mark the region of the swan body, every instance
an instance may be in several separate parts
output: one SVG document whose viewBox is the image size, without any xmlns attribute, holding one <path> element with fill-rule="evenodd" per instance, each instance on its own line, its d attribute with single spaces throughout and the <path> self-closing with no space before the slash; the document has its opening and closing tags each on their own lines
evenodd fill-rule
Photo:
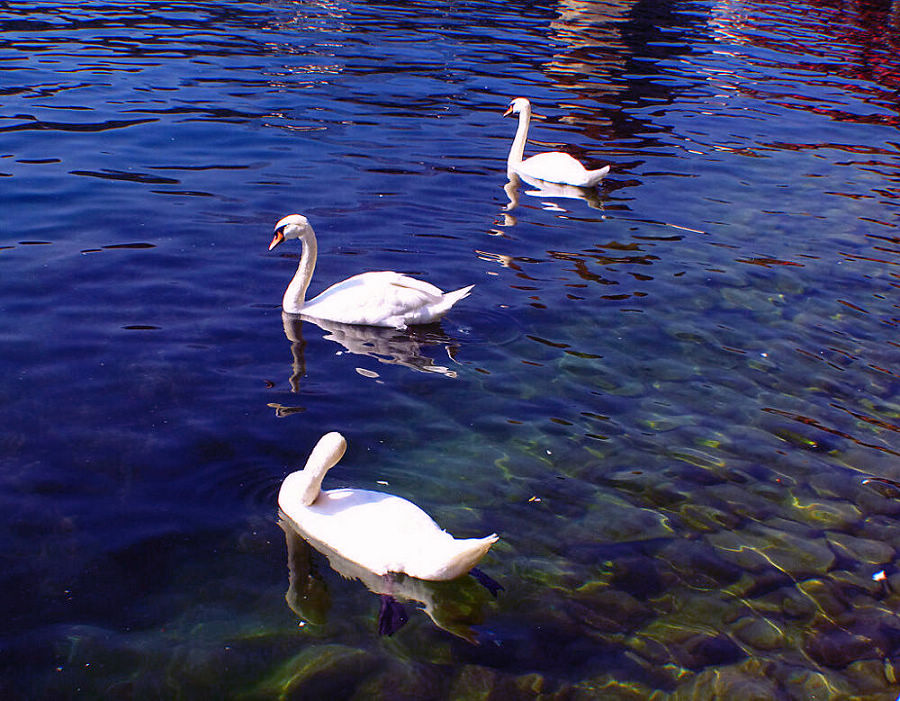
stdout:
<svg viewBox="0 0 900 701">
<path fill-rule="evenodd" d="M 302 252 L 297 271 L 284 294 L 282 306 L 285 312 L 347 324 L 399 328 L 438 321 L 455 303 L 468 296 L 474 285 L 446 293 L 430 283 L 391 271 L 368 272 L 356 275 L 333 285 L 311 300 L 306 301 L 305 297 L 315 266 L 317 255 L 317 244 L 315 234 L 306 217 L 298 213 L 283 217 L 276 225 L 275 234 L 269 247 L 270 251 L 286 239 L 297 238 L 302 242 Z"/>
<path fill-rule="evenodd" d="M 312 542 L 324 545 L 346 559 L 378 575 L 401 573 L 420 579 L 433 581 L 454 579 L 469 572 L 499 538 L 496 534 L 476 539 L 457 539 L 442 529 L 418 506 L 402 498 L 382 492 L 347 488 L 322 491 L 321 484 L 325 473 L 339 461 L 346 449 L 346 441 L 340 433 L 332 432 L 322 437 L 313 450 L 304 469 L 288 475 L 282 484 L 278 498 L 279 507 L 295 528 Z"/>
<path fill-rule="evenodd" d="M 534 178 L 548 182 L 566 184 L 581 187 L 591 187 L 599 183 L 610 170 L 609 166 L 594 170 L 588 170 L 577 160 L 570 155 L 562 152 L 544 152 L 523 160 L 525 146 L 532 114 L 531 105 L 527 98 L 519 97 L 511 102 L 503 116 L 518 114 L 518 127 L 509 154 L 507 164 L 508 174 L 516 173 L 524 177 Z"/>
<path fill-rule="evenodd" d="M 320 625 L 326 623 L 330 603 L 321 573 L 316 571 L 310 557 L 313 549 L 325 556 L 331 568 L 345 579 L 359 581 L 382 601 L 378 619 L 378 632 L 382 635 L 391 635 L 402 627 L 407 621 L 402 602 L 422 604 L 420 608 L 438 627 L 476 645 L 479 637 L 472 626 L 483 621 L 485 599 L 479 586 L 484 587 L 494 598 L 503 587 L 475 569 L 473 579 L 464 578 L 448 587 L 444 582 L 431 582 L 403 575 L 381 576 L 348 560 L 320 543 L 312 542 L 297 531 L 283 516 L 278 522 L 286 537 L 289 584 L 285 599 L 289 607 L 304 620 Z"/>
</svg>

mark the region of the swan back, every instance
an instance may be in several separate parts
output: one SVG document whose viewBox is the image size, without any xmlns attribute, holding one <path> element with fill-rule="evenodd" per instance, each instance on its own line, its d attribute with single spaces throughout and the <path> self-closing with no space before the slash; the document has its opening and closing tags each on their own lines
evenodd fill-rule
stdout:
<svg viewBox="0 0 900 701">
<path fill-rule="evenodd" d="M 596 170 L 588 170 L 576 159 L 567 153 L 559 152 L 544 152 L 528 158 L 515 167 L 516 172 L 525 177 L 530 177 L 553 183 L 567 184 L 579 187 L 590 187 L 599 183 L 610 170 L 609 165 Z"/>
<path fill-rule="evenodd" d="M 578 187 L 592 187 L 600 182 L 609 171 L 609 166 L 594 170 L 587 170 L 577 159 L 566 153 L 557 151 L 541 153 L 526 159 L 524 153 L 532 113 L 530 101 L 522 96 L 512 100 L 504 114 L 506 116 L 517 114 L 519 119 L 517 131 L 512 143 L 507 160 L 507 173 L 510 178 L 515 174 L 552 183 L 572 185 Z"/>
<path fill-rule="evenodd" d="M 304 506 L 311 506 L 320 497 L 322 480 L 329 469 L 338 463 L 345 452 L 347 446 L 346 441 L 340 433 L 332 432 L 322 437 L 317 443 L 309 457 L 303 470 L 292 473 L 285 478 L 280 490 L 278 499 L 280 507 L 287 512 L 286 505 L 297 504 Z"/>
<path fill-rule="evenodd" d="M 457 302 L 469 294 L 471 286 L 445 293 L 434 285 L 399 273 L 384 271 L 362 273 L 335 284 L 307 302 L 306 293 L 315 268 L 317 255 L 317 240 L 312 227 L 305 216 L 292 213 L 278 221 L 269 251 L 290 238 L 300 239 L 302 246 L 301 255 L 297 270 L 283 296 L 282 308 L 287 313 L 346 324 L 381 326 L 401 329 L 411 325 L 428 324 L 437 321 Z"/>
<path fill-rule="evenodd" d="M 278 499 L 281 510 L 293 527 L 313 544 L 333 550 L 346 559 L 376 574 L 403 573 L 420 579 L 433 580 L 453 579 L 466 573 L 483 557 L 498 538 L 496 534 L 478 539 L 456 539 L 444 530 L 424 511 L 415 504 L 401 497 L 381 492 L 346 488 L 320 491 L 322 476 L 340 459 L 346 448 L 346 442 L 339 433 L 330 433 L 323 437 L 315 447 L 304 470 L 292 473 L 284 481 Z"/>
<path fill-rule="evenodd" d="M 442 528 L 420 507 L 401 497 L 381 492 L 348 488 L 322 491 L 315 503 L 303 509 L 281 503 L 282 510 L 299 532 L 316 544 L 336 551 L 343 557 L 379 575 L 403 573 L 416 578 L 435 581 L 453 579 L 470 571 L 498 539 L 496 534 L 478 539 L 456 539 Z"/>
</svg>

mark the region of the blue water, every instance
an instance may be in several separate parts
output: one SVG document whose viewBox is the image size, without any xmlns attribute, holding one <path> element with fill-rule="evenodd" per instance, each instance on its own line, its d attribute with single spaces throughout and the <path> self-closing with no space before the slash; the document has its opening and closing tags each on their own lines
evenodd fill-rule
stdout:
<svg viewBox="0 0 900 701">
<path fill-rule="evenodd" d="M 896 698 L 900 666 L 900 576 L 895 571 L 900 543 L 900 345 L 897 332 L 900 68 L 897 9 L 889 2 L 339 2 L 140 2 L 0 4 L 0 406 L 0 695 L 4 698 L 539 698 Z M 328 430 L 341 430 L 351 446 L 326 485 L 385 489 L 415 501 L 456 536 L 501 535 L 480 568 L 504 587 L 495 599 L 470 577 L 407 595 L 408 623 L 390 637 L 377 635 L 379 597 L 279 525 L 276 496 L 281 481 Z M 291 241 L 268 253 L 273 223 L 293 211 L 307 214 L 320 240 L 312 292 L 362 270 L 395 269 L 447 288 L 477 286 L 436 328 L 338 342 L 327 328 L 282 318 L 279 301 L 300 254 Z M 610 163 L 612 171 L 590 198 L 568 199 L 507 186 L 505 161 L 516 123 L 500 118 L 511 97 L 529 96 L 537 112 L 527 152 L 563 148 L 594 168 Z"/>
</svg>

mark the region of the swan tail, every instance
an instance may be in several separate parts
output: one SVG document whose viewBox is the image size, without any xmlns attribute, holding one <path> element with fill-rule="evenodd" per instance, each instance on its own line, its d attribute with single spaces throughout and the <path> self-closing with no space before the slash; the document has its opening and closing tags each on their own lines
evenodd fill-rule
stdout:
<svg viewBox="0 0 900 701">
<path fill-rule="evenodd" d="M 610 166 L 608 165 L 600 169 L 588 171 L 587 186 L 593 186 L 599 183 L 610 171 Z"/>
<path fill-rule="evenodd" d="M 449 292 L 443 293 L 440 299 L 434 303 L 420 309 L 415 313 L 404 318 L 397 328 L 404 328 L 410 325 L 419 324 L 426 324 L 439 321 L 455 304 L 469 295 L 475 285 L 471 285 Z"/>
<path fill-rule="evenodd" d="M 444 311 L 448 310 L 458 302 L 468 296 L 474 287 L 474 284 L 473 284 L 444 294 L 442 304 L 440 305 L 443 310 Z"/>
<path fill-rule="evenodd" d="M 458 539 L 453 542 L 457 551 L 447 564 L 443 571 L 433 579 L 446 580 L 454 579 L 469 573 L 486 554 L 499 538 L 496 533 L 486 537 L 478 539 Z"/>
</svg>

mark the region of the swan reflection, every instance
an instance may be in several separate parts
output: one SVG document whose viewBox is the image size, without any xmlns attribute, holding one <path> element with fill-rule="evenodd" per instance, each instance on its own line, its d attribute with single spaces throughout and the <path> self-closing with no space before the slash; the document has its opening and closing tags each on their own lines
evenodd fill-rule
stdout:
<svg viewBox="0 0 900 701">
<path fill-rule="evenodd" d="M 381 602 L 377 625 L 379 635 L 391 635 L 401 628 L 409 619 L 402 602 L 416 602 L 437 627 L 473 644 L 478 642 L 477 632 L 472 628 L 484 621 L 486 605 L 501 587 L 477 570 L 473 571 L 473 576 L 464 576 L 455 580 L 438 582 L 421 580 L 404 575 L 378 575 L 348 560 L 324 544 L 307 540 L 290 523 L 281 512 L 278 524 L 285 533 L 289 576 L 289 586 L 285 596 L 288 606 L 305 622 L 317 625 L 326 624 L 331 604 L 331 598 L 324 576 L 317 571 L 313 559 L 313 549 L 324 555 L 332 568 L 345 579 L 361 581 L 373 594 L 379 596 Z"/>
<path fill-rule="evenodd" d="M 293 392 L 299 392 L 299 381 L 305 372 L 303 329 L 304 322 L 315 325 L 325 332 L 324 339 L 337 343 L 350 353 L 373 358 L 384 364 L 400 365 L 422 372 L 442 375 L 454 379 L 458 374 L 449 368 L 435 363 L 434 359 L 424 354 L 423 349 L 428 346 L 443 346 L 451 360 L 457 348 L 452 339 L 442 332 L 438 326 L 408 328 L 403 330 L 378 327 L 352 325 L 294 315 L 283 312 L 282 317 L 285 335 L 290 342 L 293 359 L 290 383 Z"/>
<path fill-rule="evenodd" d="M 504 226 L 512 226 L 516 224 L 516 217 L 510 213 L 520 205 L 520 190 L 523 184 L 535 189 L 525 190 L 525 194 L 538 198 L 557 199 L 577 199 L 582 200 L 590 207 L 594 209 L 603 210 L 603 205 L 596 187 L 586 188 L 572 185 L 549 182 L 514 172 L 508 172 L 509 181 L 504 185 L 504 190 L 508 198 L 508 202 L 504 209 Z M 554 211 L 566 211 L 558 204 L 554 202 L 542 202 L 543 209 Z"/>
</svg>

